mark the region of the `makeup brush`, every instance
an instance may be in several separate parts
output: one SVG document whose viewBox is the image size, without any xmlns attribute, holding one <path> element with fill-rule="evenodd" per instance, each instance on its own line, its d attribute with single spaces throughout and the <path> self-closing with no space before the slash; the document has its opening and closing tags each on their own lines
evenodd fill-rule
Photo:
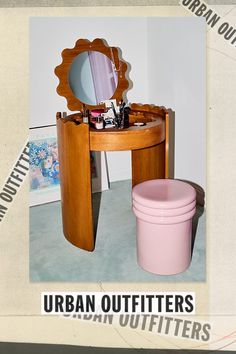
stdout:
<svg viewBox="0 0 236 354">
<path fill-rule="evenodd" d="M 115 118 L 115 122 L 117 122 L 117 126 L 119 127 L 119 118 L 117 114 L 115 109 L 114 104 L 115 103 L 111 102 L 111 105 L 113 113 Z"/>
</svg>

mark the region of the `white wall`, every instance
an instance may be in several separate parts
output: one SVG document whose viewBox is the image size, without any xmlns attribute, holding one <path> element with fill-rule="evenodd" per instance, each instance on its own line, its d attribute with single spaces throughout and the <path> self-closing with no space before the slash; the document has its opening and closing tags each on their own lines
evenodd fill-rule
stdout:
<svg viewBox="0 0 236 354">
<path fill-rule="evenodd" d="M 195 182 L 205 189 L 205 163 L 206 153 L 205 134 L 206 114 L 205 110 L 206 90 L 205 73 L 206 75 L 205 28 L 205 23 L 204 19 L 185 17 L 187 18 L 159 18 L 158 21 L 154 18 L 148 18 L 148 93 L 149 101 L 158 105 L 163 105 L 175 111 L 175 178 L 186 179 Z"/>
<path fill-rule="evenodd" d="M 176 161 L 175 168 L 177 177 L 191 180 L 205 187 L 205 113 L 204 109 L 205 91 L 204 72 L 205 68 L 204 47 L 204 25 L 199 19 L 191 18 L 107 18 L 67 18 L 46 18 L 31 18 L 30 23 L 30 127 L 55 124 L 55 116 L 57 111 L 68 111 L 65 98 L 60 96 L 56 92 L 58 80 L 54 73 L 54 68 L 62 62 L 60 54 L 64 48 L 72 48 L 78 38 L 86 38 L 90 40 L 97 38 L 104 38 L 110 46 L 121 47 L 123 59 L 131 65 L 131 70 L 129 76 L 133 83 L 133 87 L 127 94 L 128 102 L 152 103 L 169 107 L 176 111 Z M 109 152 L 107 157 L 110 181 L 126 179 L 131 177 L 130 152 Z"/>
</svg>

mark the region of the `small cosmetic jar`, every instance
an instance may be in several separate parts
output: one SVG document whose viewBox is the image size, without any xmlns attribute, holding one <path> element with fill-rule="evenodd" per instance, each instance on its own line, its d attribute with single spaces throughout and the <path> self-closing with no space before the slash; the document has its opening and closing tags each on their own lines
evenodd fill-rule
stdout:
<svg viewBox="0 0 236 354">
<path fill-rule="evenodd" d="M 104 125 L 104 123 L 103 118 L 99 116 L 98 118 L 97 116 L 97 120 L 95 124 L 96 129 L 101 130 L 99 129 L 103 129 Z"/>
<path fill-rule="evenodd" d="M 104 113 L 104 109 L 94 109 L 96 110 L 92 110 L 90 111 L 91 115 L 93 118 L 97 118 L 97 117 L 101 116 L 102 113 Z"/>
</svg>

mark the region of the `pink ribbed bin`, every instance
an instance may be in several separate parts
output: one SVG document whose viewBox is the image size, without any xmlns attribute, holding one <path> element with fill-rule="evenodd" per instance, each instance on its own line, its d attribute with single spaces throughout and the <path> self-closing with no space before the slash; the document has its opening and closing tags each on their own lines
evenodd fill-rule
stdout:
<svg viewBox="0 0 236 354">
<path fill-rule="evenodd" d="M 192 219 L 196 210 L 196 193 L 194 188 L 188 184 L 182 181 L 167 179 L 160 179 L 143 182 L 134 187 L 132 192 L 133 206 L 133 210 L 136 217 L 137 231 L 137 256 L 138 264 L 145 270 L 155 274 L 166 275 L 176 274 L 184 271 L 189 267 L 191 260 Z"/>
</svg>

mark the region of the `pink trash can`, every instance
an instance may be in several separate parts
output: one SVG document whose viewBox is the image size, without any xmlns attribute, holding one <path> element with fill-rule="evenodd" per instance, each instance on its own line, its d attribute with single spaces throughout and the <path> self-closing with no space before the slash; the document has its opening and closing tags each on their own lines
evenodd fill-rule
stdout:
<svg viewBox="0 0 236 354">
<path fill-rule="evenodd" d="M 196 192 L 194 188 L 188 184 L 182 181 L 167 179 L 159 179 L 146 181 L 135 186 L 132 192 L 133 206 L 133 210 L 136 217 L 137 233 L 137 260 L 139 265 L 145 270 L 155 274 L 166 275 L 176 274 L 184 271 L 189 267 L 191 260 L 192 219 L 196 210 Z"/>
</svg>

